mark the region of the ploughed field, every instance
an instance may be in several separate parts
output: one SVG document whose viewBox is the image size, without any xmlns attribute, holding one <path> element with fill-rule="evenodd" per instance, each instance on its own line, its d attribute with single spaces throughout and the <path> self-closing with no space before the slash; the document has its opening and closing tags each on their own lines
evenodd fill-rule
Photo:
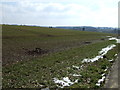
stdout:
<svg viewBox="0 0 120 90">
<path fill-rule="evenodd" d="M 95 32 L 79 31 L 60 29 L 43 27 L 27 26 L 7 25 L 3 25 L 2 28 L 2 52 L 3 74 L 3 88 L 13 87 L 14 88 L 29 88 L 29 87 L 33 88 L 37 87 L 38 88 L 88 88 L 95 88 L 102 87 L 104 83 L 103 77 L 104 78 L 107 74 L 109 69 L 117 56 L 118 50 L 118 45 L 115 40 L 111 40 L 109 41 L 107 36 L 116 36 L 112 34 L 99 33 Z M 107 53 L 101 51 L 104 48 L 108 48 L 108 45 L 110 50 Z M 90 61 L 91 57 L 95 60 L 94 62 Z M 96 60 L 96 56 L 100 56 L 101 55 L 101 57 Z M 103 54 L 100 54 L 100 50 L 102 53 Z M 89 59 L 88 61 L 86 60 Z"/>
</svg>

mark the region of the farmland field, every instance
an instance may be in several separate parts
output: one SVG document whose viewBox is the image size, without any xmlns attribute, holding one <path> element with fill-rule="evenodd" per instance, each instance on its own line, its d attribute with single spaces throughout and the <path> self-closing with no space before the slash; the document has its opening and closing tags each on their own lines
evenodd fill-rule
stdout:
<svg viewBox="0 0 120 90">
<path fill-rule="evenodd" d="M 3 65 L 6 64 L 16 61 L 23 60 L 28 60 L 34 57 L 38 57 L 42 55 L 29 55 L 25 53 L 28 50 L 34 50 L 35 48 L 39 48 L 47 50 L 49 52 L 53 52 L 60 51 L 66 49 L 73 48 L 78 46 L 78 47 L 86 43 L 85 42 L 85 41 L 89 41 L 91 42 L 97 40 L 101 40 L 102 42 L 101 38 L 107 38 L 105 37 L 107 34 L 92 32 L 85 32 L 79 31 L 67 30 L 51 28 L 36 27 L 24 26 L 19 26 L 7 25 L 3 25 L 3 29 L 2 34 L 3 34 L 2 38 L 3 46 Z"/>
<path fill-rule="evenodd" d="M 103 74 L 107 75 L 108 71 L 104 70 L 106 69 L 106 67 L 109 71 L 109 69 L 117 56 L 115 55 L 119 52 L 118 51 L 119 46 L 117 49 L 118 44 L 116 44 L 115 40 L 113 40 L 109 41 L 107 36 L 116 36 L 113 34 L 100 33 L 94 32 L 80 31 L 68 30 L 52 28 L 43 27 L 27 26 L 7 25 L 3 25 L 2 28 L 2 45 L 3 43 L 2 49 L 3 53 L 2 51 L 3 74 L 2 72 L 3 78 L 3 88 L 47 88 L 45 87 L 53 88 L 62 87 L 61 83 L 56 83 L 55 81 L 59 81 L 63 79 L 67 79 L 69 82 L 68 77 L 69 77 L 71 81 L 69 84 L 63 85 L 66 88 L 96 88 L 100 87 L 96 85 L 97 81 L 101 78 L 102 78 L 101 74 Z M 98 55 L 98 53 L 101 49 L 106 47 L 112 44 L 117 45 L 105 55 L 106 58 L 99 59 L 99 60 L 92 63 L 82 63 L 83 58 L 93 58 Z M 104 81 L 100 86 L 102 87 L 104 83 Z M 112 60 L 112 62 L 110 61 L 108 60 Z M 75 82 L 76 80 L 76 83 L 72 83 Z M 82 69 L 79 68 L 82 67 Z"/>
</svg>

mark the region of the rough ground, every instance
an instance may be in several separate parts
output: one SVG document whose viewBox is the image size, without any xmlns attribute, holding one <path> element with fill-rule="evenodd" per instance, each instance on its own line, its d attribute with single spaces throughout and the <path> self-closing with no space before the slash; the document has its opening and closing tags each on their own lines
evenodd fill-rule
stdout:
<svg viewBox="0 0 120 90">
<path fill-rule="evenodd" d="M 104 88 L 120 88 L 119 83 L 119 77 L 118 79 L 119 75 L 118 72 L 120 72 L 119 59 L 120 59 L 120 52 L 118 56 L 119 58 L 117 58 L 111 69 L 109 74 L 106 79 L 105 83 Z"/>
<path fill-rule="evenodd" d="M 40 59 L 40 56 L 45 55 L 52 53 L 61 51 L 66 50 L 73 48 L 81 47 L 82 46 L 96 43 L 101 42 L 108 40 L 107 38 L 103 40 L 102 39 L 94 40 L 90 41 L 92 40 L 88 40 L 83 42 L 79 42 L 76 44 L 75 44 L 68 46 L 64 47 L 63 45 L 63 47 L 59 47 L 48 50 L 46 53 L 43 53 L 39 54 L 41 53 L 36 54 L 34 53 L 34 49 L 32 50 L 27 50 L 27 51 L 32 53 L 30 54 L 26 54 L 26 52 L 23 48 L 19 49 L 19 51 L 14 53 L 16 54 L 14 56 L 8 55 L 7 56 L 3 55 L 2 59 L 3 61 L 2 62 L 2 66 L 8 65 L 9 64 L 16 63 L 16 61 L 23 60 L 30 60 L 34 58 L 39 57 Z M 18 52 L 19 56 L 17 54 Z M 5 53 L 4 51 L 3 54 Z"/>
</svg>

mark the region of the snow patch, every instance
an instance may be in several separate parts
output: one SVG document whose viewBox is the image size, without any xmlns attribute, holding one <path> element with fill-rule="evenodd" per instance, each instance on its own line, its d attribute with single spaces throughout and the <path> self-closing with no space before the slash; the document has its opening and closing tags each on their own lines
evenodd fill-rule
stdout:
<svg viewBox="0 0 120 90">
<path fill-rule="evenodd" d="M 103 71 L 107 71 L 108 69 L 107 68 Z"/>
<path fill-rule="evenodd" d="M 117 38 L 116 37 L 113 37 L 109 38 L 109 40 L 117 40 Z"/>
<path fill-rule="evenodd" d="M 83 75 L 77 74 L 73 74 L 73 76 L 81 76 Z"/>
<path fill-rule="evenodd" d="M 107 54 L 108 51 L 117 46 L 113 44 L 108 46 L 107 47 L 102 49 L 99 53 L 100 54 L 102 54 L 102 56 L 106 54 Z"/>
<path fill-rule="evenodd" d="M 53 78 L 53 81 L 56 83 L 62 85 L 60 86 L 57 85 L 58 87 L 63 88 L 66 86 L 70 86 L 73 85 L 73 84 L 78 82 L 78 79 L 73 82 L 67 77 L 64 77 L 63 80 L 60 80 L 56 78 Z"/>
<path fill-rule="evenodd" d="M 120 39 L 117 39 L 117 43 L 120 43 Z"/>
<path fill-rule="evenodd" d="M 114 60 L 112 58 L 111 60 L 107 60 L 111 62 L 112 61 Z"/>
<path fill-rule="evenodd" d="M 105 73 L 103 73 L 102 76 L 105 76 Z"/>
<path fill-rule="evenodd" d="M 120 39 L 115 38 L 117 37 L 112 37 L 108 39 L 111 40 L 116 40 L 116 43 L 120 43 Z"/>
<path fill-rule="evenodd" d="M 116 56 L 117 56 L 117 54 L 113 55 Z"/>
<path fill-rule="evenodd" d="M 105 76 L 103 76 L 101 80 L 100 78 L 96 84 L 97 86 L 101 86 L 99 85 L 105 80 Z"/>
<path fill-rule="evenodd" d="M 99 82 L 96 83 L 97 86 L 101 86 L 100 85 L 105 79 L 105 74 L 104 72 L 101 76 L 103 77 L 97 81 Z"/>
<path fill-rule="evenodd" d="M 99 50 L 99 55 L 91 59 L 87 58 L 89 59 L 83 59 L 82 63 L 87 62 L 94 62 L 100 59 L 101 57 L 102 59 L 104 55 L 107 54 L 108 51 L 117 46 L 113 44 L 111 45 L 110 45 L 105 48 L 103 48 L 100 52 Z"/>
<path fill-rule="evenodd" d="M 71 66 L 74 68 L 79 69 L 79 67 L 74 65 Z"/>
</svg>

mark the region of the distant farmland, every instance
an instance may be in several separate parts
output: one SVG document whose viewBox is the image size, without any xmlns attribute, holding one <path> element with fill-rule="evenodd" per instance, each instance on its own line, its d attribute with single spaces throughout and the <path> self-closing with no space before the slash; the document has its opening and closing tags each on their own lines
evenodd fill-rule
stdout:
<svg viewBox="0 0 120 90">
<path fill-rule="evenodd" d="M 115 40 L 113 40 L 109 41 L 107 36 L 115 36 L 115 34 L 110 34 L 94 32 L 80 31 L 61 29 L 42 27 L 27 26 L 7 25 L 3 25 L 2 28 L 2 50 L 3 58 L 2 56 L 3 70 L 3 88 L 36 88 L 55 88 L 62 87 L 62 85 L 66 82 L 59 81 L 64 79 L 69 82 L 68 77 L 72 81 L 65 85 L 64 84 L 64 88 L 98 88 L 99 86 L 96 86 L 97 81 L 102 77 L 101 74 L 103 74 L 107 75 L 108 71 L 105 71 L 106 68 L 109 69 L 114 61 L 116 57 L 115 55 L 118 53 L 117 48 L 118 44 L 116 44 Z M 96 56 L 101 49 L 106 47 L 112 44 L 116 45 L 117 46 L 112 49 L 104 56 L 106 58 L 104 58 L 92 63 L 82 63 L 82 60 L 86 58 L 92 58 Z M 105 59 L 113 59 L 112 63 L 111 61 Z M 100 86 L 101 87 L 104 85 L 104 81 Z M 76 81 L 77 79 L 76 83 L 72 83 Z M 60 82 L 62 83 L 58 83 L 58 81 Z M 82 69 L 79 68 L 82 67 Z"/>
</svg>

